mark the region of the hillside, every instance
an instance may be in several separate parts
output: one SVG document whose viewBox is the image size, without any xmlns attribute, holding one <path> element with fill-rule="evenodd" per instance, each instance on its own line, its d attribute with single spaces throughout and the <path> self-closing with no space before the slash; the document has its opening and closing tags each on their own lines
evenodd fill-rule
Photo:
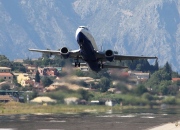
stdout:
<svg viewBox="0 0 180 130">
<path fill-rule="evenodd" d="M 149 1 L 129 0 L 115 0 L 111 1 L 107 0 L 102 1 L 98 0 L 70 0 L 66 1 L 58 0 L 45 0 L 41 1 L 31 0 L 12 0 L 10 1 L 0 0 L 0 16 L 1 14 L 0 22 L 1 26 L 0 33 L 0 53 L 5 55 L 10 59 L 34 57 L 38 57 L 42 54 L 33 53 L 27 51 L 28 48 L 57 49 L 66 46 L 71 49 L 77 49 L 77 45 L 74 37 L 76 29 L 79 25 L 84 25 L 88 26 L 94 36 L 99 48 L 100 49 L 103 44 L 103 51 L 110 48 L 119 52 L 119 54 L 138 55 L 159 56 L 159 65 L 164 65 L 167 60 L 171 64 L 174 70 L 180 71 L 180 48 L 179 44 L 180 36 L 180 2 L 176 0 L 153 0 Z"/>
</svg>

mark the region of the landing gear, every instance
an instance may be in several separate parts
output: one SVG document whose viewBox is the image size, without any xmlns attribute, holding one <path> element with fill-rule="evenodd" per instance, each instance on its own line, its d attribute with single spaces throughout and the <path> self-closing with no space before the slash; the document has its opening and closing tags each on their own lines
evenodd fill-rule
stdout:
<svg viewBox="0 0 180 130">
<path fill-rule="evenodd" d="M 77 58 L 75 62 L 75 67 L 80 67 L 80 63 L 78 57 Z"/>
<path fill-rule="evenodd" d="M 99 65 L 100 70 L 101 69 L 105 68 L 104 67 L 104 66 L 101 62 Z"/>
<path fill-rule="evenodd" d="M 75 67 L 80 67 L 80 62 L 75 62 Z"/>
<path fill-rule="evenodd" d="M 102 69 L 104 68 L 104 65 L 102 61 L 100 61 L 99 64 L 99 68 Z"/>
</svg>

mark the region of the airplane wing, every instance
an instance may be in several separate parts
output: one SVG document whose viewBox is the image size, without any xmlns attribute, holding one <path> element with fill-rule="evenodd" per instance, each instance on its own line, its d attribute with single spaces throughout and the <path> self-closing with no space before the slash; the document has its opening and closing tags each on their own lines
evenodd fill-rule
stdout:
<svg viewBox="0 0 180 130">
<path fill-rule="evenodd" d="M 29 49 L 29 51 L 39 52 L 53 55 L 60 55 L 60 51 L 52 50 L 47 50 L 33 49 Z"/>
<path fill-rule="evenodd" d="M 124 55 L 114 55 L 116 61 L 117 60 L 130 60 L 134 61 L 132 60 L 146 59 L 157 59 L 157 57 L 153 57 L 141 56 L 130 56 L 126 55 L 128 56 Z"/>
<path fill-rule="evenodd" d="M 61 56 L 62 55 L 61 51 L 53 50 L 47 50 L 33 49 L 29 49 L 29 51 L 39 52 L 48 54 L 53 55 L 60 55 Z M 69 58 L 76 58 L 80 56 L 81 54 L 80 55 L 80 50 L 73 50 L 68 52 L 69 54 Z"/>
<path fill-rule="evenodd" d="M 114 56 L 114 60 L 120 60 L 118 61 L 125 60 L 129 60 L 134 61 L 132 60 L 146 59 L 157 59 L 156 55 L 155 57 L 140 56 L 135 56 L 123 55 L 119 55 L 115 54 Z M 97 50 L 96 54 L 97 58 L 101 61 L 107 61 L 106 57 L 104 52 L 98 52 Z"/>
</svg>

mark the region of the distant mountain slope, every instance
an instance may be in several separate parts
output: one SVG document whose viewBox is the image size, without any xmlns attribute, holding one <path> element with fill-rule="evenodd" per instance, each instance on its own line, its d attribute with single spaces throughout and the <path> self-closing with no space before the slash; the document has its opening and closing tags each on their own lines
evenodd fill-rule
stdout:
<svg viewBox="0 0 180 130">
<path fill-rule="evenodd" d="M 173 69 L 180 71 L 180 47 L 179 43 L 180 39 L 180 1 L 178 0 L 123 0 L 112 0 L 114 1 L 106 0 L 101 1 L 99 0 L 70 0 L 66 1 L 60 0 L 11 0 L 12 1 L 4 0 L 0 0 L 0 25 L 1 23 L 0 32 L 0 53 L 6 55 L 11 59 L 18 58 L 37 57 L 41 55 L 39 54 L 26 51 L 28 48 L 57 49 L 66 46 L 71 49 L 76 49 L 78 47 L 74 38 L 76 29 L 80 25 L 85 25 L 89 27 L 100 49 L 103 44 L 103 49 L 114 49 L 120 53 L 118 54 L 139 55 L 158 56 L 160 65 L 164 65 L 166 61 L 172 64 Z"/>
</svg>

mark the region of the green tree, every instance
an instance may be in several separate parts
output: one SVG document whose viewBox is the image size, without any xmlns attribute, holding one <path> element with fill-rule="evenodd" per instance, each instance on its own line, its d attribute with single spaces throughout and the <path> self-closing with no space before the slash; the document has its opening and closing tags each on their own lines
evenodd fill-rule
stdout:
<svg viewBox="0 0 180 130">
<path fill-rule="evenodd" d="M 36 72 L 35 78 L 35 82 L 41 83 L 40 82 L 40 74 L 38 70 Z"/>
<path fill-rule="evenodd" d="M 168 86 L 168 95 L 173 95 L 174 96 L 178 94 L 179 90 L 179 86 L 175 85 L 176 84 L 172 84 Z"/>
<path fill-rule="evenodd" d="M 134 91 L 135 93 L 135 94 L 139 95 L 143 95 L 142 94 L 147 92 L 147 88 L 142 84 L 141 84 L 137 86 Z"/>
<path fill-rule="evenodd" d="M 33 65 L 33 62 L 29 57 L 23 61 L 25 64 Z"/>
<path fill-rule="evenodd" d="M 168 93 L 168 86 L 172 83 L 170 81 L 164 80 L 165 81 L 161 81 L 161 83 L 159 85 L 159 90 L 161 91 L 158 91 L 164 95 L 167 95 Z"/>
<path fill-rule="evenodd" d="M 54 58 L 53 62 L 54 66 L 58 66 L 62 67 L 65 66 L 65 60 L 61 57 L 59 55 L 55 55 Z"/>
<path fill-rule="evenodd" d="M 4 90 L 10 90 L 10 85 L 6 84 L 5 84 L 3 85 L 2 85 L 1 89 Z"/>
<path fill-rule="evenodd" d="M 42 82 L 43 86 L 46 86 L 44 87 L 48 86 L 54 82 L 49 78 L 50 77 L 44 76 L 42 79 Z"/>
<path fill-rule="evenodd" d="M 165 97 L 167 98 L 163 99 L 163 103 L 169 104 L 173 105 L 176 104 L 176 98 L 174 97 Z"/>
<path fill-rule="evenodd" d="M 142 97 L 150 101 L 153 100 L 153 96 L 147 92 L 143 94 Z"/>
<path fill-rule="evenodd" d="M 5 80 L 4 79 L 0 79 L 0 82 L 4 82 Z"/>
<path fill-rule="evenodd" d="M 102 92 L 106 92 L 110 87 L 110 79 L 109 79 L 105 77 L 101 78 L 99 83 L 100 91 Z"/>
<path fill-rule="evenodd" d="M 180 78 L 180 74 L 179 76 L 178 72 L 172 72 L 172 78 Z"/>
<path fill-rule="evenodd" d="M 113 87 L 117 88 L 119 90 L 124 94 L 129 92 L 129 91 L 126 85 L 122 83 L 119 83 L 113 86 Z"/>
<path fill-rule="evenodd" d="M 19 72 L 26 73 L 26 68 L 22 65 L 24 64 L 20 63 L 12 62 L 11 65 L 12 72 L 13 71 Z"/>
<path fill-rule="evenodd" d="M 51 62 L 49 58 L 45 57 L 46 58 L 42 58 L 42 62 L 41 62 L 43 66 L 47 66 L 51 64 Z"/>
<path fill-rule="evenodd" d="M 141 60 L 143 59 L 139 60 L 127 61 L 125 62 L 128 67 L 132 70 L 136 70 L 146 72 L 146 71 L 150 71 L 151 69 L 151 67 L 149 63 L 146 59 Z"/>
<path fill-rule="evenodd" d="M 0 55 L 0 61 L 5 60 L 9 61 L 9 59 L 4 55 Z"/>
<path fill-rule="evenodd" d="M 155 87 L 160 84 L 161 81 L 166 80 L 170 80 L 170 76 L 168 72 L 167 74 L 166 70 L 165 72 L 164 69 L 161 69 L 155 72 L 151 75 L 149 80 L 148 81 L 146 85 L 149 87 Z"/>
<path fill-rule="evenodd" d="M 79 77 L 84 77 L 84 72 L 80 70 L 75 70 L 75 75 Z"/>
<path fill-rule="evenodd" d="M 4 55 L 0 55 L 0 66 L 5 67 L 11 67 L 11 63 L 9 59 Z"/>
<path fill-rule="evenodd" d="M 159 69 L 158 59 L 157 61 L 156 59 L 155 64 L 153 67 L 153 71 L 158 71 Z"/>
<path fill-rule="evenodd" d="M 88 101 L 89 99 L 90 98 L 94 96 L 88 92 L 88 91 L 83 89 L 79 89 L 78 92 L 81 96 L 82 98 L 83 99 Z"/>
<path fill-rule="evenodd" d="M 163 71 L 167 73 L 168 75 L 167 80 L 171 80 L 172 78 L 172 69 L 169 63 L 167 61 L 164 67 L 163 66 Z"/>
</svg>

